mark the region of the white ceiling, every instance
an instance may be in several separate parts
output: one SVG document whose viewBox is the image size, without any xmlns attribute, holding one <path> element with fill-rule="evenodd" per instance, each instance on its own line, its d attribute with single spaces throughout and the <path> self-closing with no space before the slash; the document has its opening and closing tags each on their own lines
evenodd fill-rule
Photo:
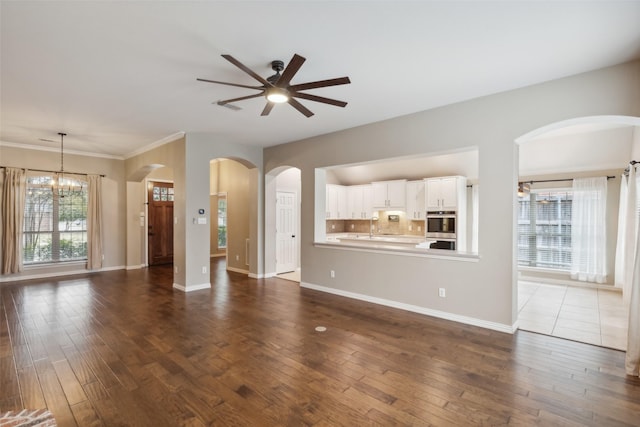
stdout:
<svg viewBox="0 0 640 427">
<path fill-rule="evenodd" d="M 9 143 L 52 146 L 38 138 L 57 139 L 57 131 L 67 132 L 66 149 L 123 156 L 182 132 L 211 132 L 222 140 L 260 146 L 269 146 L 331 132 L 629 61 L 640 57 L 640 1 L 485 2 L 427 1 L 255 1 L 129 1 L 85 2 L 79 1 L 1 1 L 1 121 L 0 140 Z M 276 58 L 287 62 L 295 52 L 307 58 L 293 84 L 348 75 L 353 84 L 314 90 L 314 94 L 349 101 L 346 109 L 303 100 L 316 115 L 308 119 L 288 105 L 277 106 L 267 118 L 259 116 L 265 101 L 258 99 L 239 102 L 240 112 L 214 105 L 212 101 L 251 94 L 245 89 L 198 82 L 197 77 L 254 85 L 254 81 L 219 55 L 230 54 L 265 77 L 272 74 L 269 63 Z"/>
</svg>

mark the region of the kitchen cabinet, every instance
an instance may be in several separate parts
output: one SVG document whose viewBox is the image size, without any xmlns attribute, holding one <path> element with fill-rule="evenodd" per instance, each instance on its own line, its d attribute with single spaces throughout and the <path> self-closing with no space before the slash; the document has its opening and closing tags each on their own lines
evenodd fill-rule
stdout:
<svg viewBox="0 0 640 427">
<path fill-rule="evenodd" d="M 373 194 L 373 209 L 396 210 L 405 210 L 406 206 L 406 180 L 395 180 L 391 181 L 372 182 Z"/>
<path fill-rule="evenodd" d="M 418 181 L 408 181 L 406 184 L 406 215 L 408 220 L 424 220 L 426 212 L 425 195 L 425 180 L 420 180 Z"/>
<path fill-rule="evenodd" d="M 347 192 L 347 187 L 341 185 L 327 184 L 326 187 L 326 219 L 348 219 Z"/>
<path fill-rule="evenodd" d="M 466 178 L 462 177 L 442 177 L 440 178 L 429 178 L 425 180 L 426 184 L 426 204 L 427 211 L 453 211 L 457 210 L 459 203 L 460 197 L 466 197 Z"/>
<path fill-rule="evenodd" d="M 349 219 L 370 219 L 372 216 L 372 198 L 373 192 L 372 185 L 356 185 L 347 187 L 347 194 L 348 204 L 347 215 Z"/>
</svg>

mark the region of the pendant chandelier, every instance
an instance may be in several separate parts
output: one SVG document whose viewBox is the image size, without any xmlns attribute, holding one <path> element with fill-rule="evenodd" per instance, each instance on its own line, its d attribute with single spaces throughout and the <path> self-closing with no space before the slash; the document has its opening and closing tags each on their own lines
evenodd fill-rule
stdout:
<svg viewBox="0 0 640 427">
<path fill-rule="evenodd" d="M 58 132 L 58 135 L 60 135 L 60 170 L 57 174 L 57 179 L 54 179 L 52 183 L 52 189 L 57 193 L 59 198 L 65 198 L 65 192 L 69 193 L 77 191 L 82 192 L 83 186 L 81 183 L 79 186 L 69 183 L 66 187 L 63 183 L 64 177 L 64 138 L 67 134 L 62 132 Z"/>
</svg>

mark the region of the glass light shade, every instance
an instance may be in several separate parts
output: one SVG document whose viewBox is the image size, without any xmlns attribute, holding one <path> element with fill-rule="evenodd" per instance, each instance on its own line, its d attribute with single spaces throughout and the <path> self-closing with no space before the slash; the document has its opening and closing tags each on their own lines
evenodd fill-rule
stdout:
<svg viewBox="0 0 640 427">
<path fill-rule="evenodd" d="M 518 190 L 517 192 L 519 197 L 522 197 L 529 194 L 530 192 L 530 184 L 521 182 L 521 183 L 518 184 Z"/>
<path fill-rule="evenodd" d="M 288 101 L 289 97 L 286 91 L 282 89 L 278 88 L 271 88 L 267 93 L 266 97 L 268 101 L 276 103 L 283 103 Z"/>
</svg>

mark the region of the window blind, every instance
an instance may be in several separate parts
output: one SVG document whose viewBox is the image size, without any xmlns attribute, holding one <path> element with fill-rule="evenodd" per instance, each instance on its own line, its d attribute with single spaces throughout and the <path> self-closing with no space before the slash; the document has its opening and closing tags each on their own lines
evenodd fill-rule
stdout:
<svg viewBox="0 0 640 427">
<path fill-rule="evenodd" d="M 529 194 L 519 198 L 518 235 L 518 265 L 569 271 L 571 267 L 571 225 L 572 203 L 572 191 L 568 189 L 555 190 L 532 190 Z"/>
</svg>

